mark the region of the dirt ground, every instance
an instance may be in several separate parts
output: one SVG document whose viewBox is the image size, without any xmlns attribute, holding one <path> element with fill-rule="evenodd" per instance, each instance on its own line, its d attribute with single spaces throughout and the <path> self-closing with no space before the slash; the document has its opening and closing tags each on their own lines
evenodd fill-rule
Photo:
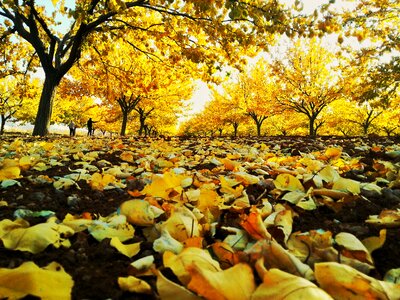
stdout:
<svg viewBox="0 0 400 300">
<path fill-rule="evenodd" d="M 136 259 L 154 254 L 157 268 L 163 268 L 161 255 L 153 250 L 152 243 L 147 241 L 141 233 L 141 228 L 137 225 L 135 235 L 131 241 L 142 241 L 140 253 L 132 258 L 128 258 L 109 245 L 109 239 L 98 242 L 85 230 L 70 237 L 71 248 L 57 248 L 50 246 L 37 255 L 26 252 L 7 250 L 4 246 L 0 246 L 0 268 L 14 268 L 26 261 L 33 261 L 40 266 L 44 266 L 53 261 L 57 261 L 74 280 L 72 299 L 158 299 L 154 275 L 143 278 L 153 287 L 153 295 L 141 295 L 122 291 L 117 284 L 117 277 L 130 275 L 130 263 Z M 52 178 L 70 173 L 76 161 L 72 154 L 68 154 L 62 165 L 57 165 L 44 171 L 29 169 L 22 172 L 22 177 L 17 180 L 21 183 L 0 190 L 0 200 L 6 201 L 8 205 L 0 207 L 0 219 L 14 219 L 14 212 L 18 209 L 28 209 L 32 211 L 49 210 L 55 212 L 58 219 L 62 220 L 67 213 L 78 215 L 88 211 L 94 216 L 98 215 L 105 216 L 115 212 L 121 203 L 132 198 L 127 192 L 132 186 L 101 191 L 93 190 L 89 184 L 83 180 L 79 181 L 79 189 L 73 186 L 68 189 L 56 189 L 50 184 L 32 183 L 31 179 L 40 175 L 46 175 Z M 228 139 L 221 143 L 227 152 L 235 147 L 229 148 L 226 143 L 251 146 L 262 143 L 279 150 L 280 155 L 297 158 L 306 153 L 321 151 L 332 145 L 341 147 L 348 157 L 358 158 L 363 167 L 363 172 L 350 170 L 341 176 L 361 181 L 373 181 L 376 177 L 374 163 L 385 161 L 395 165 L 399 162 L 400 158 L 387 155 L 386 149 L 398 144 L 400 140 L 379 137 L 361 138 L 344 138 L 322 137 L 315 140 L 302 137 L 264 137 L 262 138 L 246 138 L 235 140 Z M 321 228 L 335 234 L 343 231 L 351 233 L 360 238 L 379 235 L 379 228 L 368 224 L 364 221 L 371 215 L 377 215 L 384 209 L 400 209 L 400 189 L 388 187 L 382 182 L 383 191 L 381 195 L 374 193 L 365 193 L 353 201 L 343 204 L 341 208 L 335 211 L 332 207 L 321 206 L 314 210 L 307 211 L 292 205 L 298 215 L 294 220 L 292 233 L 298 231 L 304 232 Z M 387 237 L 383 247 L 373 252 L 375 269 L 371 275 L 380 280 L 389 269 L 400 267 L 400 249 L 399 244 L 400 228 L 387 228 Z M 207 162 L 207 152 L 210 156 L 215 150 L 213 143 L 197 140 L 181 139 L 180 145 L 193 153 L 200 152 L 198 147 L 200 143 L 202 154 L 196 164 L 189 166 L 193 170 L 212 170 L 215 166 Z M 124 150 L 123 145 L 128 143 L 130 149 L 134 149 L 136 140 L 139 147 L 143 147 L 151 141 L 127 139 L 120 142 L 122 146 L 106 149 L 96 149 L 94 145 L 93 151 L 103 150 L 92 164 L 98 165 L 105 160 L 115 166 L 127 162 L 121 160 L 121 154 Z M 67 144 L 79 144 L 82 140 L 65 137 L 51 137 L 39 139 L 26 136 L 22 138 L 23 143 L 48 142 L 62 140 Z M 245 188 L 249 199 L 258 199 L 265 190 L 262 185 L 250 185 Z M 32 225 L 46 221 L 44 217 L 25 217 Z M 2 147 L 11 142 L 18 136 L 6 135 L 1 141 Z M 238 217 L 234 215 L 224 215 L 220 222 L 227 222 Z M 277 174 L 263 175 L 263 180 L 274 179 Z M 276 204 L 280 199 L 273 199 L 268 190 L 267 197 Z M 3 150 L 2 155 L 7 155 L 12 158 L 14 154 Z M 380 149 L 372 151 L 369 146 L 379 145 Z M 134 160 L 131 165 L 139 165 Z M 210 149 L 204 148 L 210 144 Z"/>
</svg>

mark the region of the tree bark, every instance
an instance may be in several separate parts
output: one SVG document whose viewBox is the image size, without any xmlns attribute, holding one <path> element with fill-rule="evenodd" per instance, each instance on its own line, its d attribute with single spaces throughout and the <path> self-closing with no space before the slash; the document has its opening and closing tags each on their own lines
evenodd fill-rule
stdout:
<svg viewBox="0 0 400 300">
<path fill-rule="evenodd" d="M 44 83 L 40 99 L 39 106 L 35 121 L 33 132 L 33 136 L 44 136 L 48 134 L 50 125 L 53 105 L 53 103 L 57 87 L 60 81 L 57 77 L 52 74 L 46 74 Z"/>
<path fill-rule="evenodd" d="M 0 135 L 3 135 L 4 133 L 4 129 L 6 121 L 6 119 L 4 115 L 2 115 L 0 116 L 1 118 L 0 131 Z"/>
<path fill-rule="evenodd" d="M 309 118 L 309 120 L 310 121 L 308 134 L 310 135 L 310 137 L 314 138 L 315 136 L 314 125 L 315 119 L 316 118 L 313 117 Z"/>
<path fill-rule="evenodd" d="M 234 132 L 234 136 L 236 139 L 237 135 L 238 129 L 239 124 L 237 123 L 233 123 L 232 126 L 233 124 Z"/>
<path fill-rule="evenodd" d="M 121 136 L 125 136 L 126 132 L 127 123 L 128 119 L 128 112 L 123 110 L 122 113 L 123 118 L 122 121 L 121 129 L 120 134 Z"/>
</svg>

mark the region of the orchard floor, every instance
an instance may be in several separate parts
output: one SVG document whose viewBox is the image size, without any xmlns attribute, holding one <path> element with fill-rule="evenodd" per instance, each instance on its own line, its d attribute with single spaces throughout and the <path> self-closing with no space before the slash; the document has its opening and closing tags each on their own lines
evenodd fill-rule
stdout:
<svg viewBox="0 0 400 300">
<path fill-rule="evenodd" d="M 0 246 L 0 268 L 14 268 L 26 261 L 33 261 L 40 266 L 44 266 L 53 261 L 57 261 L 74 280 L 72 299 L 157 299 L 154 276 L 143 277 L 153 288 L 153 295 L 141 295 L 122 291 L 117 284 L 117 277 L 130 275 L 130 263 L 138 258 L 154 254 L 156 267 L 162 269 L 161 255 L 153 250 L 152 243 L 146 241 L 137 225 L 135 235 L 132 241 L 142 241 L 140 253 L 131 259 L 121 254 L 114 248 L 110 246 L 108 238 L 98 243 L 86 230 L 70 237 L 71 247 L 57 249 L 51 245 L 42 252 L 37 254 L 26 252 L 7 250 L 4 246 Z M 87 212 L 96 215 L 106 216 L 115 212 L 121 203 L 132 198 L 127 191 L 130 187 L 99 191 L 93 190 L 89 184 L 84 181 L 79 181 L 79 188 L 57 189 L 48 184 L 33 184 L 27 178 L 44 174 L 52 178 L 70 173 L 74 162 L 72 155 L 70 160 L 64 160 L 62 166 L 55 166 L 45 171 L 38 171 L 31 169 L 22 172 L 22 177 L 18 179 L 21 184 L 0 189 L 0 200 L 6 201 L 8 205 L 0 207 L 0 219 L 14 219 L 14 211 L 21 208 L 33 211 L 51 210 L 55 212 L 58 219 L 62 220 L 67 213 L 78 215 Z M 384 192 L 378 196 L 373 193 L 367 193 L 350 202 L 346 203 L 337 211 L 326 206 L 321 206 L 314 210 L 307 211 L 293 205 L 298 215 L 294 220 L 292 232 L 300 231 L 304 232 L 315 229 L 329 230 L 334 234 L 344 231 L 352 233 L 360 239 L 371 236 L 378 236 L 381 228 L 367 224 L 365 220 L 371 215 L 378 215 L 383 209 L 400 209 L 400 189 L 396 187 L 391 188 L 383 186 Z M 329 146 L 340 146 L 349 157 L 358 158 L 363 165 L 363 173 L 350 171 L 341 175 L 344 177 L 358 180 L 367 178 L 366 173 L 373 174 L 375 161 L 387 161 L 394 165 L 400 162 L 400 158 L 387 155 L 384 150 L 398 144 L 400 140 L 380 137 L 358 138 L 336 138 L 322 137 L 315 140 L 303 137 L 262 137 L 264 138 L 226 139 L 228 143 L 247 146 L 264 143 L 272 148 L 278 146 L 282 155 L 298 157 L 302 154 L 317 151 L 323 152 Z M 375 268 L 371 276 L 381 279 L 388 270 L 400 267 L 400 228 L 387 228 L 387 237 L 383 247 L 373 252 Z M 122 148 L 101 152 L 96 161 L 105 160 L 114 165 L 120 165 Z M 201 147 L 206 160 L 208 149 L 203 148 L 211 143 L 198 139 L 183 139 L 178 143 L 183 143 L 193 152 L 198 151 L 197 144 L 203 143 Z M 261 185 L 250 185 L 245 188 L 249 199 L 257 199 L 265 191 Z M 1 140 L 1 147 L 19 137 L 25 143 L 40 141 L 28 136 L 6 135 Z M 81 142 L 79 138 L 72 140 L 67 137 L 56 136 L 39 139 L 49 143 L 55 140 L 73 144 Z M 215 165 L 200 160 L 198 164 L 190 167 L 194 170 L 214 169 Z M 31 225 L 46 221 L 41 217 L 26 217 Z M 220 221 L 229 223 L 238 216 L 230 215 Z M 72 194 L 78 200 L 75 204 L 68 200 Z M 379 145 L 379 149 L 373 151 L 364 145 L 374 146 Z M 127 139 L 126 143 L 133 147 L 135 143 Z M 273 175 L 263 175 L 264 179 L 273 178 Z M 141 141 L 140 148 L 145 146 L 147 141 Z M 36 299 L 32 295 L 25 299 Z M 214 147 L 208 154 L 212 154 Z M 122 139 L 121 146 L 125 143 Z"/>
</svg>

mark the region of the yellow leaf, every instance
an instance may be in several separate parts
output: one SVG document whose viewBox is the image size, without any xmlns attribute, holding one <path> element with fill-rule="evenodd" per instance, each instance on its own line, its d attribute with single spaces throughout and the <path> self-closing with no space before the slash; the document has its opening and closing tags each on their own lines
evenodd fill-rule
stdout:
<svg viewBox="0 0 400 300">
<path fill-rule="evenodd" d="M 329 165 L 329 166 L 324 167 L 321 171 L 318 172 L 318 174 L 321 178 L 321 179 L 327 183 L 332 183 L 339 179 L 340 177 L 339 173 L 336 169 Z"/>
<path fill-rule="evenodd" d="M 172 281 L 166 278 L 160 271 L 156 270 L 157 278 L 156 287 L 157 285 L 157 291 L 160 297 L 160 299 L 165 300 L 199 300 L 204 299 L 196 295 L 184 287 L 179 285 Z"/>
<path fill-rule="evenodd" d="M 307 299 L 314 300 L 312 299 L 325 300 L 333 300 L 333 298 L 323 290 L 310 281 L 301 277 L 290 274 L 278 269 L 273 268 L 269 270 L 265 270 L 260 276 L 263 280 L 263 283 L 257 287 L 251 298 L 253 300 L 271 299 L 278 300 L 290 300 Z"/>
<path fill-rule="evenodd" d="M 339 178 L 339 179 L 335 181 L 332 187 L 333 190 L 347 191 L 353 194 L 354 195 L 356 195 L 360 193 L 360 182 L 351 179 L 343 178 Z"/>
<path fill-rule="evenodd" d="M 367 249 L 368 249 L 369 253 L 371 253 L 375 250 L 381 248 L 385 242 L 386 238 L 386 229 L 382 229 L 379 233 L 379 237 L 374 236 L 363 239 L 362 242 Z"/>
<path fill-rule="evenodd" d="M 98 221 L 92 223 L 88 228 L 89 233 L 99 242 L 105 238 L 111 238 L 116 237 L 122 242 L 131 239 L 134 235 L 135 231 L 134 227 L 130 224 L 126 222 L 126 217 L 121 215 L 114 215 L 116 216 L 111 216 L 101 220 L 96 220 Z"/>
<path fill-rule="evenodd" d="M 14 269 L 10 269 L 0 268 L 0 294 L 2 298 L 13 299 L 19 299 L 29 295 L 37 297 L 44 300 L 61 299 L 70 299 L 73 285 L 73 280 L 71 276 L 65 272 L 61 265 L 55 262 L 50 263 L 49 265 L 43 268 L 40 268 L 32 262 L 26 262 Z"/>
<path fill-rule="evenodd" d="M 92 220 L 86 219 L 82 219 L 84 218 L 74 216 L 68 213 L 69 214 L 66 214 L 63 221 L 62 220 L 62 224 L 70 227 L 76 232 L 84 231 L 85 230 L 92 224 Z"/>
<path fill-rule="evenodd" d="M 25 228 L 29 227 L 29 223 L 26 221 L 22 219 L 18 219 L 14 221 L 12 221 L 8 219 L 4 219 L 0 221 L 0 239 L 6 234 L 11 231 L 18 228 Z"/>
<path fill-rule="evenodd" d="M 327 157 L 332 158 L 339 157 L 341 155 L 342 151 L 340 148 L 330 147 L 325 150 L 325 154 Z"/>
<path fill-rule="evenodd" d="M 10 159 L 4 159 L 0 171 L 0 181 L 6 179 L 15 179 L 20 177 L 20 172 L 21 172 L 20 168 L 18 164 L 19 163 L 14 160 Z"/>
<path fill-rule="evenodd" d="M 273 181 L 276 188 L 283 191 L 302 191 L 304 192 L 305 190 L 300 181 L 295 177 L 293 175 L 284 173 L 285 174 L 279 174 L 275 180 Z"/>
<path fill-rule="evenodd" d="M 362 242 L 358 238 L 352 234 L 345 232 L 339 232 L 335 237 L 335 242 L 344 249 L 341 252 L 341 254 L 351 258 L 354 258 L 367 263 L 373 264 L 372 258 L 369 252 Z"/>
<path fill-rule="evenodd" d="M 118 284 L 121 289 L 125 291 L 128 291 L 132 293 L 149 294 L 153 293 L 152 292 L 151 287 L 146 281 L 140 279 L 133 276 L 130 276 L 126 277 L 118 277 Z"/>
<path fill-rule="evenodd" d="M 197 219 L 193 213 L 189 209 L 185 207 L 174 207 L 172 213 L 168 219 L 161 225 L 162 229 L 167 230 L 172 237 L 178 241 L 183 242 L 187 239 L 193 237 L 200 237 L 200 226 Z"/>
<path fill-rule="evenodd" d="M 233 174 L 239 182 L 240 182 L 245 186 L 258 183 L 260 180 L 260 178 L 256 176 L 243 172 L 235 172 Z"/>
<path fill-rule="evenodd" d="M 375 225 L 383 225 L 387 227 L 395 227 L 400 226 L 400 209 L 395 210 L 383 209 L 379 215 L 370 215 L 366 222 L 367 223 Z"/>
<path fill-rule="evenodd" d="M 139 253 L 140 249 L 140 242 L 126 245 L 121 242 L 117 237 L 112 237 L 110 243 L 110 245 L 117 249 L 120 253 L 130 258 L 134 256 Z"/>
<path fill-rule="evenodd" d="M 27 170 L 32 166 L 33 158 L 30 156 L 24 156 L 19 159 L 19 165 L 22 170 Z"/>
<path fill-rule="evenodd" d="M 53 183 L 54 188 L 59 189 L 67 189 L 73 186 L 79 187 L 75 181 L 71 179 L 67 178 L 61 178 L 59 179 Z"/>
<path fill-rule="evenodd" d="M 240 263 L 226 270 L 217 272 L 205 269 L 195 263 L 193 263 L 187 268 L 191 276 L 191 280 L 188 285 L 188 288 L 207 299 L 214 300 L 244 300 L 250 299 L 251 296 L 256 287 L 253 272 L 250 266 L 244 263 Z"/>
<path fill-rule="evenodd" d="M 150 184 L 146 185 L 142 192 L 144 194 L 155 197 L 159 197 L 167 200 L 170 199 L 170 195 L 176 196 L 176 194 L 180 195 L 182 192 L 181 182 L 187 177 L 183 175 L 178 175 L 172 172 L 167 172 L 161 175 L 157 174 L 152 176 L 152 181 Z"/>
<path fill-rule="evenodd" d="M 165 252 L 163 256 L 163 262 L 164 266 L 170 268 L 173 272 L 178 278 L 182 284 L 187 285 L 190 280 L 190 275 L 187 269 L 194 261 L 198 266 L 204 270 L 209 270 L 213 272 L 221 271 L 221 269 L 218 262 L 212 258 L 208 251 L 194 247 L 189 248 L 185 248 L 182 252 L 177 255 L 170 252 Z"/>
<path fill-rule="evenodd" d="M 123 202 L 120 206 L 119 210 L 122 215 L 126 216 L 128 222 L 135 225 L 144 226 L 150 226 L 154 224 L 155 220 L 155 215 L 148 201 L 138 199 L 134 199 Z"/>
<path fill-rule="evenodd" d="M 282 246 L 274 240 L 264 240 L 266 239 L 257 241 L 251 248 L 244 250 L 251 258 L 251 259 L 256 261 L 260 258 L 263 257 L 267 268 L 279 268 L 279 269 L 292 274 L 303 277 L 309 280 L 314 280 L 314 275 L 313 270 L 306 264 L 301 262 L 300 259 L 295 256 Z"/>
<path fill-rule="evenodd" d="M 89 180 L 89 185 L 90 185 L 92 189 L 100 190 L 101 191 L 105 189 L 109 184 L 113 184 L 116 183 L 116 177 L 110 174 L 105 174 L 103 175 L 97 172 L 92 175 L 91 180 Z"/>
<path fill-rule="evenodd" d="M 400 285 L 378 280 L 363 273 L 347 265 L 334 262 L 315 263 L 315 276 L 319 286 L 331 295 L 334 299 L 400 299 Z"/>
<path fill-rule="evenodd" d="M 201 189 L 200 187 L 200 194 L 197 206 L 198 209 L 203 212 L 209 209 L 217 207 L 222 201 L 221 198 L 216 191 L 202 187 Z"/>
<path fill-rule="evenodd" d="M 68 247 L 71 245 L 67 238 L 73 235 L 74 231 L 70 227 L 60 224 L 49 222 L 47 223 L 43 223 L 37 224 L 31 227 L 23 228 L 15 228 L 10 230 L 1 237 L 4 245 L 7 249 L 26 251 L 36 254 L 42 251 L 51 244 L 58 248 L 61 246 Z M 1 223 L 5 221 L 4 219 Z"/>
</svg>

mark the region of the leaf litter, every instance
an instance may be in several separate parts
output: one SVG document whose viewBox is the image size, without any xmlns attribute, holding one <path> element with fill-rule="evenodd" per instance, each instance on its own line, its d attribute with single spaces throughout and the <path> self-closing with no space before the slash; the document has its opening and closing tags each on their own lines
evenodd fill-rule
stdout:
<svg viewBox="0 0 400 300">
<path fill-rule="evenodd" d="M 45 276 L 67 281 L 57 295 L 58 299 L 176 299 L 177 295 L 183 299 L 348 299 L 355 298 L 400 299 L 400 251 L 397 243 L 400 232 L 400 147 L 396 139 L 362 138 L 320 138 L 282 137 L 249 139 L 196 139 L 78 138 L 71 143 L 71 139 L 60 137 L 39 138 L 16 136 L 9 136 L 0 143 L 0 297 L 22 298 L 28 295 L 50 299 L 55 297 Z"/>
</svg>

